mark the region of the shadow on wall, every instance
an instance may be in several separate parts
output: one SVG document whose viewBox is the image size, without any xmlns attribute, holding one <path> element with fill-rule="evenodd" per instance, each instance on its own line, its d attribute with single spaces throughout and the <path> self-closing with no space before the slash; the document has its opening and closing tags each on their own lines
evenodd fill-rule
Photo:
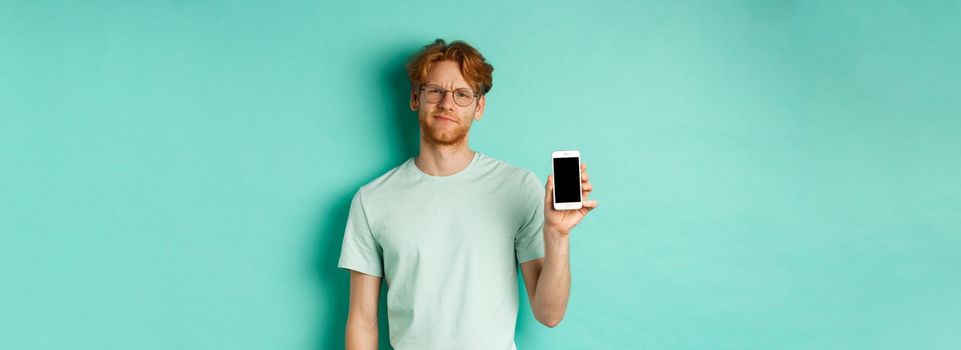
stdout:
<svg viewBox="0 0 961 350">
<path fill-rule="evenodd" d="M 371 101 L 385 107 L 382 113 L 388 121 L 381 126 L 397 132 L 387 134 L 397 138 L 387 144 L 398 145 L 396 149 L 385 150 L 391 160 L 376 173 L 356 182 L 352 187 L 340 189 L 334 199 L 322 208 L 316 243 L 315 264 L 312 270 L 319 284 L 321 310 L 319 314 L 316 349 L 345 349 L 345 330 L 349 301 L 349 271 L 337 267 L 350 204 L 355 193 L 360 187 L 398 165 L 419 151 L 419 127 L 416 113 L 410 111 L 409 106 L 410 85 L 405 68 L 406 59 L 425 44 L 410 42 L 402 49 L 394 50 L 377 56 L 387 58 L 382 66 L 371 69 L 375 85 L 379 87 L 380 95 L 369 96 L 385 102 Z M 379 305 L 379 348 L 390 349 L 386 305 L 387 285 L 382 281 Z M 359 135 L 362 140 L 366 135 Z"/>
</svg>

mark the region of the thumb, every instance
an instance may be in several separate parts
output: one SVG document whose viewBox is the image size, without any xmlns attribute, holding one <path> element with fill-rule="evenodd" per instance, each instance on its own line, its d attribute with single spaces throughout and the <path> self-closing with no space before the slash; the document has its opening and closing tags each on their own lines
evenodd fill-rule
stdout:
<svg viewBox="0 0 961 350">
<path fill-rule="evenodd" d="M 545 208 L 549 208 L 552 206 L 553 198 L 553 186 L 554 188 L 553 179 L 553 175 L 549 175 L 547 179 L 546 187 L 545 204 Z"/>
</svg>

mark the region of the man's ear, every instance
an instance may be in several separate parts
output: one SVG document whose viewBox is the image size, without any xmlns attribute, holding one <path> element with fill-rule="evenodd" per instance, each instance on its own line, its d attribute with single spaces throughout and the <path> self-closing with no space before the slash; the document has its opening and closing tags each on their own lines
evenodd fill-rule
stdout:
<svg viewBox="0 0 961 350">
<path fill-rule="evenodd" d="M 478 100 L 474 116 L 474 119 L 478 121 L 482 118 L 485 109 L 486 103 L 486 95 L 481 95 L 478 99 Z"/>
<path fill-rule="evenodd" d="M 411 111 L 416 111 L 418 108 L 418 97 L 417 90 L 416 90 L 412 87 L 411 86 L 410 99 L 410 107 Z"/>
</svg>

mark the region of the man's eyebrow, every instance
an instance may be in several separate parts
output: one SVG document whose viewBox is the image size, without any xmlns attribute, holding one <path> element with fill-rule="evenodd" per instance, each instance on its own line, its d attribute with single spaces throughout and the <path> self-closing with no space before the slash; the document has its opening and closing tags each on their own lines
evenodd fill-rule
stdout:
<svg viewBox="0 0 961 350">
<path fill-rule="evenodd" d="M 434 82 L 426 82 L 422 85 L 424 86 L 431 85 L 439 86 L 443 87 L 442 84 Z M 466 86 L 458 87 L 454 87 L 454 89 L 467 89 L 474 90 L 468 85 Z"/>
</svg>

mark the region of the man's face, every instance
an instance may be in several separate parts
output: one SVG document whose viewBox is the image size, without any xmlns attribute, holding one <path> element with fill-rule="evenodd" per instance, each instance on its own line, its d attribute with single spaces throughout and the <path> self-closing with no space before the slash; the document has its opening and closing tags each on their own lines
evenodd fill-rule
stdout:
<svg viewBox="0 0 961 350">
<path fill-rule="evenodd" d="M 461 106 L 456 103 L 452 92 L 445 92 L 442 100 L 435 103 L 428 102 L 422 90 L 418 89 L 411 92 L 410 108 L 418 112 L 418 116 L 422 138 L 429 143 L 440 145 L 454 145 L 465 141 L 473 121 L 481 119 L 486 101 L 484 96 L 476 98 L 466 106 Z M 457 63 L 453 61 L 441 61 L 434 64 L 429 71 L 423 86 L 437 86 L 447 90 L 466 89 L 473 90 L 463 77 Z"/>
</svg>

